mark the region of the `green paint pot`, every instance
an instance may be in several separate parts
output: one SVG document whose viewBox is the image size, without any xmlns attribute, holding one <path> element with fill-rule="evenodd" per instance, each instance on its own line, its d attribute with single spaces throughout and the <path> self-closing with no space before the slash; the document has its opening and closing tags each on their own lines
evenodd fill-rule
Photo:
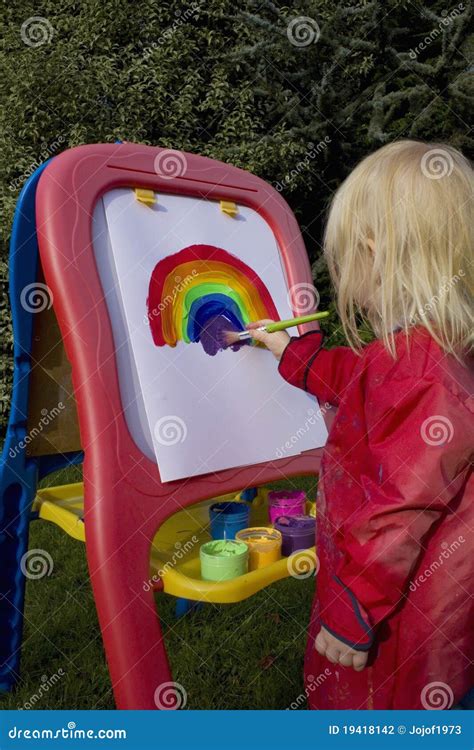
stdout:
<svg viewBox="0 0 474 750">
<path fill-rule="evenodd" d="M 203 544 L 200 549 L 201 573 L 203 579 L 211 581 L 220 581 L 233 579 L 246 573 L 248 565 L 248 547 L 245 543 L 233 540 L 216 540 Z"/>
</svg>

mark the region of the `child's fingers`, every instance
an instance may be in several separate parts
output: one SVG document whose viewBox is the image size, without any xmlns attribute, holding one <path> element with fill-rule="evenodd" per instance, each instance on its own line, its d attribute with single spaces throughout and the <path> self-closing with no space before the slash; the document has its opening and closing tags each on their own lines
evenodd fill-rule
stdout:
<svg viewBox="0 0 474 750">
<path fill-rule="evenodd" d="M 315 640 L 315 647 L 319 654 L 323 656 L 325 656 L 327 647 L 326 640 L 322 631 L 320 631 L 317 636 Z"/>
<path fill-rule="evenodd" d="M 326 634 L 322 628 L 315 639 L 315 648 L 320 655 L 326 658 L 332 663 L 347 667 L 351 667 L 356 671 L 361 671 L 365 668 L 368 658 L 367 652 L 359 652 L 345 646 L 338 640 Z"/>
<path fill-rule="evenodd" d="M 270 319 L 264 319 L 250 323 L 246 326 L 247 331 L 248 330 L 252 330 L 261 326 L 266 325 L 270 323 L 273 323 L 274 321 Z"/>
<path fill-rule="evenodd" d="M 340 664 L 347 667 L 352 667 L 353 665 L 353 659 L 355 658 L 351 652 L 342 652 L 339 661 Z"/>
<path fill-rule="evenodd" d="M 279 332 L 269 333 L 264 330 L 253 329 L 248 328 L 249 332 L 253 339 L 261 343 L 277 357 L 279 360 L 290 339 L 286 332 Z"/>
<path fill-rule="evenodd" d="M 368 658 L 368 654 L 365 652 L 357 652 L 353 657 L 352 661 L 352 665 L 355 671 L 361 671 L 365 668 Z"/>
<path fill-rule="evenodd" d="M 338 664 L 340 660 L 340 654 L 341 652 L 337 649 L 333 647 L 329 646 L 326 650 L 325 656 L 331 663 Z"/>
<path fill-rule="evenodd" d="M 256 329 L 252 328 L 252 329 L 248 328 L 249 332 L 253 339 L 264 343 L 268 341 L 273 334 L 270 334 L 265 331 L 263 331 Z"/>
</svg>

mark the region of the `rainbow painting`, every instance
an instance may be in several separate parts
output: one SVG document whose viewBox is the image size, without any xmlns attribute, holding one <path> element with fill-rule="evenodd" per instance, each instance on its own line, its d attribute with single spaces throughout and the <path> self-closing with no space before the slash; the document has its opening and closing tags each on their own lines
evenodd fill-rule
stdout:
<svg viewBox="0 0 474 750">
<path fill-rule="evenodd" d="M 266 318 L 278 320 L 279 316 L 268 289 L 255 271 L 235 256 L 221 248 L 210 245 L 195 244 L 187 247 L 159 261 L 152 272 L 147 303 L 147 316 L 155 345 L 175 347 L 180 340 L 186 343 L 200 342 L 205 352 L 212 356 L 225 347 L 222 343 L 222 331 L 242 331 L 249 322 Z M 233 349 L 241 348 L 239 343 Z"/>
</svg>

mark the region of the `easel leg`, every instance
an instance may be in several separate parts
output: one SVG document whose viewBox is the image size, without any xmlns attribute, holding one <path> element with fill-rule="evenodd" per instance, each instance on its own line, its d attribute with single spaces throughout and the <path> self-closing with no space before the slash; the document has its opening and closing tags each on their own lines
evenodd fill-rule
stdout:
<svg viewBox="0 0 474 750">
<path fill-rule="evenodd" d="M 175 697 L 171 681 L 171 675 L 153 593 L 147 582 L 149 578 L 150 547 L 155 528 L 149 524 L 144 528 L 134 531 L 119 524 L 117 518 L 109 517 L 109 527 L 106 533 L 98 533 L 101 524 L 91 514 L 89 524 L 86 516 L 86 547 L 91 579 L 117 706 L 120 709 L 171 709 L 179 707 L 179 693 Z"/>
</svg>

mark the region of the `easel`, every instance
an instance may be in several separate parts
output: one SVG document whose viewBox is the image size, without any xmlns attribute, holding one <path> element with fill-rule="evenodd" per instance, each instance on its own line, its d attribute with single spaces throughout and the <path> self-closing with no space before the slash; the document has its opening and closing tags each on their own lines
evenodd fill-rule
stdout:
<svg viewBox="0 0 474 750">
<path fill-rule="evenodd" d="M 259 212 L 271 226 L 280 246 L 289 284 L 311 283 L 310 267 L 296 221 L 282 197 L 265 182 L 245 172 L 199 156 L 186 154 L 186 174 L 172 178 L 155 173 L 155 160 L 163 150 L 131 144 L 83 146 L 61 154 L 29 183 L 27 236 L 34 247 L 34 194 L 40 177 L 36 200 L 36 225 L 42 268 L 52 296 L 66 355 L 72 366 L 74 395 L 77 405 L 82 445 L 84 449 L 84 519 L 89 570 L 118 708 L 156 709 L 155 690 L 171 677 L 152 590 L 142 585 L 149 575 L 150 551 L 157 532 L 180 511 L 201 501 L 290 476 L 318 473 L 322 450 L 309 451 L 294 457 L 162 485 L 157 465 L 142 454 L 131 438 L 123 412 L 112 331 L 94 257 L 91 224 L 95 203 L 107 190 L 122 187 L 195 196 L 203 199 L 244 204 Z M 2 472 L 2 543 L 15 571 L 27 549 L 28 521 L 39 475 L 82 458 L 76 441 L 77 431 L 69 409 L 65 412 L 68 451 L 58 463 L 56 442 L 49 457 L 33 458 L 24 454 Z M 27 435 L 28 395 L 34 393 L 33 373 L 32 322 L 30 312 L 25 334 L 16 326 L 15 379 L 24 399 L 14 399 L 7 451 L 19 434 Z M 17 678 L 24 590 L 24 578 L 16 586 L 14 602 L 5 593 L 0 613 L 2 629 L 7 621 L 6 605 L 17 612 L 16 622 L 10 622 L 4 656 L 4 690 Z M 38 342 L 38 357 L 51 352 L 54 380 L 57 384 L 62 361 L 60 353 L 47 337 L 53 326 L 50 320 Z M 39 270 L 36 264 L 23 279 L 13 278 L 14 295 L 28 283 L 37 283 Z M 269 578 L 253 578 L 253 591 L 286 575 L 282 567 Z M 169 583 L 189 594 L 189 585 L 172 570 Z M 18 517 L 15 544 L 8 549 L 7 533 Z M 221 588 L 216 583 L 217 601 L 235 601 Z M 26 243 L 20 238 L 15 242 L 16 252 Z M 13 313 L 21 316 L 16 300 Z M 60 381 L 70 396 L 66 379 Z M 159 589 L 166 576 L 154 586 Z"/>
</svg>

